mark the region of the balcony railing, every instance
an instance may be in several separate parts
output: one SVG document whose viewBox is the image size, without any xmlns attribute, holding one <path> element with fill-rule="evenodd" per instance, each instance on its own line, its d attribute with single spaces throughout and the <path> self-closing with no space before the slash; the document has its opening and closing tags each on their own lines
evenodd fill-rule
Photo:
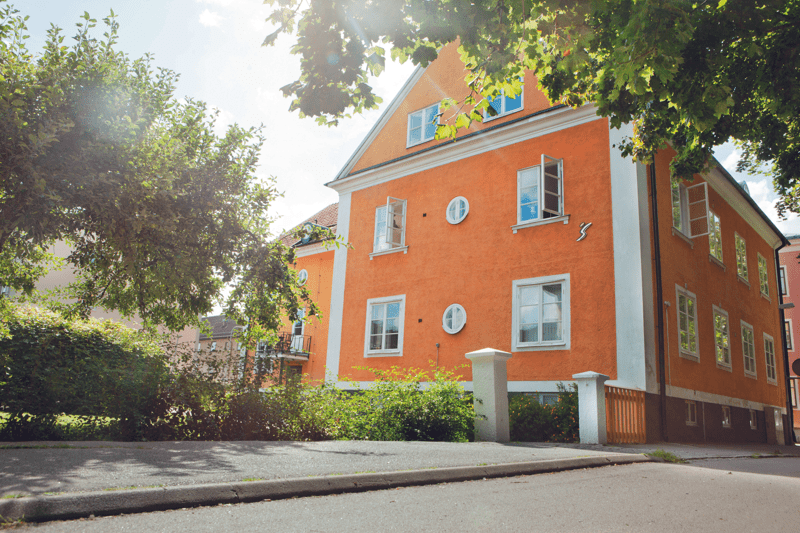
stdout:
<svg viewBox="0 0 800 533">
<path fill-rule="evenodd" d="M 311 339 L 311 335 L 297 335 L 290 332 L 279 333 L 279 339 L 275 347 L 278 357 L 284 356 L 285 357 L 308 359 L 310 351 Z"/>
</svg>

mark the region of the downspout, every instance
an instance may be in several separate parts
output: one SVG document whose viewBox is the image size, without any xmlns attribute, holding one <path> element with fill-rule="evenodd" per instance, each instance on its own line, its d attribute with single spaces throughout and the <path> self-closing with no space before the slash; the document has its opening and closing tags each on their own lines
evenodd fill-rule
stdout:
<svg viewBox="0 0 800 533">
<path fill-rule="evenodd" d="M 665 351 L 664 320 L 664 307 L 662 281 L 658 214 L 655 159 L 649 166 L 650 173 L 651 207 L 654 230 L 653 237 L 656 290 L 657 324 L 658 332 L 658 357 L 660 400 L 661 433 L 663 441 L 668 442 L 666 399 Z"/>
<path fill-rule="evenodd" d="M 778 273 L 778 292 L 779 302 L 780 328 L 782 340 L 782 347 L 784 368 L 787 414 L 787 423 L 790 442 L 795 443 L 795 436 L 793 418 L 793 408 L 791 402 L 791 380 L 787 344 L 785 322 L 785 311 L 783 307 L 783 296 L 780 284 L 780 267 L 779 250 L 786 246 L 783 242 L 775 251 L 775 257 L 776 273 Z"/>
</svg>

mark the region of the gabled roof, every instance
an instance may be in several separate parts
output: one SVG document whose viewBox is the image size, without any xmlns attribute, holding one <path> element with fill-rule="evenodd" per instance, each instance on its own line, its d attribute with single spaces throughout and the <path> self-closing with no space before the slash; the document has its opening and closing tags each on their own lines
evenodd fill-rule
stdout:
<svg viewBox="0 0 800 533">
<path fill-rule="evenodd" d="M 279 239 L 284 245 L 298 247 L 305 246 L 318 241 L 312 241 L 305 243 L 301 243 L 293 234 L 306 223 L 310 223 L 325 227 L 335 233 L 337 229 L 338 213 L 338 202 L 328 206 L 311 216 L 280 236 Z"/>
<path fill-rule="evenodd" d="M 205 317 L 201 320 L 208 324 L 212 331 L 210 336 L 201 331 L 199 337 L 200 341 L 212 339 L 225 338 L 229 338 L 237 325 L 235 321 L 227 318 L 223 315 L 219 315 L 215 316 Z"/>
</svg>

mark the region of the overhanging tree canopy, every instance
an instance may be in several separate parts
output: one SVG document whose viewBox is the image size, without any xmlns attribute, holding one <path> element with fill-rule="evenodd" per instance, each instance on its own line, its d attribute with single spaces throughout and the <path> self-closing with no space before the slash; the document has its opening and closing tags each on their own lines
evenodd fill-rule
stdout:
<svg viewBox="0 0 800 533">
<path fill-rule="evenodd" d="M 95 20 L 85 13 L 72 46 L 66 46 L 58 27 L 51 28 L 44 50 L 36 56 L 25 49 L 25 19 L 10 5 L 1 5 L 0 14 L 0 284 L 30 292 L 47 259 L 46 248 L 63 238 L 73 249 L 67 261 L 79 277 L 69 290 L 74 302 L 63 309 L 84 316 L 95 306 L 138 315 L 146 326 L 164 325 L 175 331 L 209 313 L 220 298 L 224 285 L 238 285 L 225 304 L 230 318 L 251 321 L 262 328 L 277 329 L 282 313 L 294 314 L 300 305 L 316 309 L 289 266 L 294 253 L 279 242 L 270 242 L 268 207 L 277 194 L 271 182 L 264 184 L 254 175 L 262 140 L 260 129 L 231 126 L 221 138 L 214 133 L 215 118 L 202 102 L 174 98 L 177 73 L 152 67 L 150 56 L 133 60 L 115 48 L 118 25 L 112 15 L 104 20 L 107 29 L 101 41 L 92 36 Z M 8 301 L 0 296 L 0 315 Z"/>
<path fill-rule="evenodd" d="M 467 81 L 475 92 L 460 103 L 466 105 L 453 124 L 439 128 L 439 136 L 454 135 L 455 129 L 481 119 L 488 102 L 483 97 L 496 95 L 499 89 L 518 91 L 513 82 L 526 68 L 536 72 L 540 87 L 551 101 L 576 106 L 592 101 L 613 126 L 633 121 L 636 136 L 622 147 L 625 153 L 645 162 L 668 141 L 678 153 L 672 164 L 673 175 L 688 176 L 705 168 L 713 147 L 733 137 L 744 146 L 743 168 L 753 169 L 762 163 L 773 162 L 776 188 L 782 199 L 778 209 L 800 212 L 800 26 L 800 0 L 622 0 L 370 0 L 268 0 L 275 8 L 269 20 L 279 27 L 263 44 L 272 44 L 280 32 L 297 34 L 293 53 L 301 55 L 301 77 L 283 88 L 284 94 L 294 98 L 290 107 L 330 125 L 349 113 L 374 108 L 380 100 L 368 84 L 368 74 L 380 74 L 388 48 L 393 57 L 425 66 L 436 57 L 440 46 L 458 40 L 468 72 Z"/>
</svg>

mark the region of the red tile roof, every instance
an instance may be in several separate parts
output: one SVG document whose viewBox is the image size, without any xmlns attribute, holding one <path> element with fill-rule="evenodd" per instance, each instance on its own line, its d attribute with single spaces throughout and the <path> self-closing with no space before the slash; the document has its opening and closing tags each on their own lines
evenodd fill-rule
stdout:
<svg viewBox="0 0 800 533">
<path fill-rule="evenodd" d="M 317 213 L 313 215 L 283 234 L 279 237 L 280 241 L 287 246 L 302 246 L 313 243 L 301 244 L 299 240 L 294 236 L 294 232 L 306 223 L 312 223 L 326 227 L 336 233 L 338 216 L 338 203 L 334 203 L 326 207 Z"/>
</svg>

